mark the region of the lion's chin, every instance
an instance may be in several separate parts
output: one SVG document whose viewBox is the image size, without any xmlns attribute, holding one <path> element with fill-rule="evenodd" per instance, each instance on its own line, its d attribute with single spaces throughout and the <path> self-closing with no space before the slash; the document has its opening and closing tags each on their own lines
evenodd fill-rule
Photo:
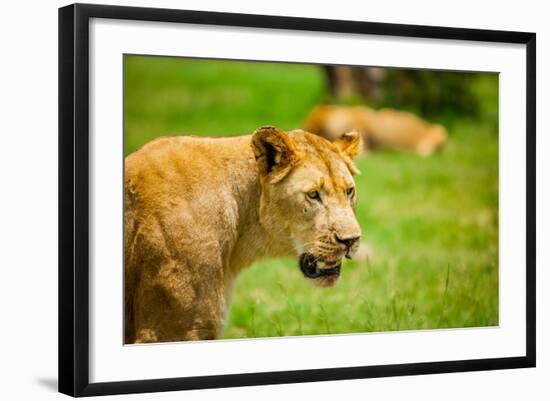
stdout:
<svg viewBox="0 0 550 401">
<path fill-rule="evenodd" d="M 328 276 L 320 277 L 315 279 L 311 279 L 310 282 L 316 287 L 325 288 L 329 288 L 335 286 L 339 279 L 339 275 L 331 275 L 333 276 Z"/>
<path fill-rule="evenodd" d="M 299 266 L 304 276 L 312 281 L 315 286 L 322 287 L 331 287 L 335 285 L 340 275 L 341 269 L 341 261 L 337 261 L 327 264 L 319 262 L 312 254 L 305 253 L 300 256 Z"/>
</svg>

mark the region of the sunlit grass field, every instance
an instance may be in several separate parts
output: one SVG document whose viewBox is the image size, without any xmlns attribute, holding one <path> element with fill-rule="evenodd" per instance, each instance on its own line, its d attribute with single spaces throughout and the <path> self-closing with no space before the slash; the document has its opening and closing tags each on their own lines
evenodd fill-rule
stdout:
<svg viewBox="0 0 550 401">
<path fill-rule="evenodd" d="M 260 337 L 487 326 L 498 325 L 498 152 L 497 115 L 498 81 L 495 75 L 476 76 L 473 87 L 488 111 L 483 118 L 455 115 L 440 116 L 450 132 L 449 144 L 442 153 L 426 158 L 394 152 L 374 153 L 358 158 L 357 164 L 362 174 L 356 177 L 358 198 L 357 216 L 362 228 L 364 240 L 371 250 L 370 262 L 345 261 L 340 281 L 336 287 L 329 289 L 314 288 L 301 274 L 296 260 L 275 260 L 256 264 L 242 274 L 237 284 L 227 325 L 223 334 L 224 338 Z M 157 136 L 189 134 L 215 136 L 249 134 L 258 126 L 270 124 L 286 129 L 298 128 L 311 108 L 328 98 L 325 76 L 319 66 L 198 60 L 171 58 L 125 56 L 125 153 L 129 154 Z"/>
</svg>

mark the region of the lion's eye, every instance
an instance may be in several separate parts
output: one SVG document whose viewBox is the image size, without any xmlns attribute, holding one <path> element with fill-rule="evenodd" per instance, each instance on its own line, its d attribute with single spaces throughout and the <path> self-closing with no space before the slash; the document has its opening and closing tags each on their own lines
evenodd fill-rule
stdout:
<svg viewBox="0 0 550 401">
<path fill-rule="evenodd" d="M 354 196 L 355 192 L 355 188 L 353 187 L 349 187 L 346 192 L 348 197 L 352 198 Z"/>
<path fill-rule="evenodd" d="M 307 196 L 311 199 L 316 200 L 320 200 L 320 195 L 318 191 L 316 191 L 318 190 L 308 191 Z"/>
</svg>

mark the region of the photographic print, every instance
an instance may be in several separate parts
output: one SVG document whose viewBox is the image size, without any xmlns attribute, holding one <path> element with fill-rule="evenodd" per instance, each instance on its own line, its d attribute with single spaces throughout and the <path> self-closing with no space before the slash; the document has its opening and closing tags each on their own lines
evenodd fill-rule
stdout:
<svg viewBox="0 0 550 401">
<path fill-rule="evenodd" d="M 73 396 L 89 396 L 521 368 L 536 366 L 536 154 L 536 33 L 448 27 L 166 9 L 77 4 L 59 9 L 59 326 L 58 347 L 59 391 Z"/>
<path fill-rule="evenodd" d="M 305 64 L 151 56 L 126 54 L 123 61 L 124 103 L 124 344 L 229 339 L 323 335 L 431 329 L 456 329 L 499 325 L 499 74 L 357 66 Z"/>
</svg>

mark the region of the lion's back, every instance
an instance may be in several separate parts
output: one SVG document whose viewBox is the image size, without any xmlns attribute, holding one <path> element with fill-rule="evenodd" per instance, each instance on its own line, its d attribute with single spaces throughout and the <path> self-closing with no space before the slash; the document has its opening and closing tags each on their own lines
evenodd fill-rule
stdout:
<svg viewBox="0 0 550 401">
<path fill-rule="evenodd" d="M 369 130 L 371 117 L 373 111 L 369 108 L 365 106 L 352 106 L 322 105 L 314 108 L 306 119 L 303 125 L 305 130 L 323 137 L 331 141 L 335 140 L 343 134 L 357 129 L 365 135 Z"/>
<path fill-rule="evenodd" d="M 379 110 L 375 116 L 370 134 L 373 141 L 377 143 L 382 147 L 411 151 L 426 155 L 441 147 L 445 144 L 447 136 L 446 130 L 443 126 L 426 121 L 412 113 L 387 108 Z"/>
<path fill-rule="evenodd" d="M 127 235 L 127 249 L 132 249 L 133 238 L 141 231 L 152 249 L 161 249 L 167 254 L 178 253 L 184 246 L 191 253 L 208 246 L 210 250 L 216 244 L 224 245 L 226 241 L 221 236 L 233 232 L 236 224 L 238 203 L 234 193 L 236 186 L 242 185 L 246 178 L 254 174 L 237 174 L 237 172 L 250 171 L 256 168 L 249 137 L 214 138 L 188 137 L 162 137 L 149 143 L 127 157 L 125 161 L 125 228 Z M 166 249 L 172 247 L 179 249 Z"/>
</svg>

